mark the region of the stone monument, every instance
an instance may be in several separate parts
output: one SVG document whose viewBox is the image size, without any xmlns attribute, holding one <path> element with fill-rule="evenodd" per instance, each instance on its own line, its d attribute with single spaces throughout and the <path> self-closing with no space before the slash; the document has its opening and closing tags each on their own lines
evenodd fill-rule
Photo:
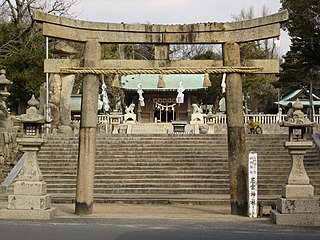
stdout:
<svg viewBox="0 0 320 240">
<path fill-rule="evenodd" d="M 51 207 L 51 202 L 50 195 L 46 193 L 47 191 L 47 186 L 43 179 L 43 177 L 37 162 L 37 154 L 44 141 L 41 135 L 41 131 L 42 127 L 45 122 L 45 117 L 41 115 L 36 107 L 39 103 L 33 96 L 28 102 L 29 107 L 27 110 L 26 114 L 21 115 L 17 120 L 23 123 L 23 136 L 16 141 L 22 146 L 21 149 L 25 154 L 26 158 L 24 165 L 19 173 L 17 181 L 14 184 L 14 190 L 13 194 L 8 196 L 8 208 L 0 210 L 0 218 L 11 219 L 32 219 L 45 220 L 54 218 L 57 209 Z"/>
<path fill-rule="evenodd" d="M 53 133 L 57 133 L 72 134 L 73 132 L 72 128 L 71 115 L 71 104 L 70 100 L 75 80 L 75 74 L 63 74 L 56 73 L 50 74 L 49 81 L 50 82 L 49 89 L 49 104 L 52 117 L 51 126 Z M 77 50 L 63 41 L 59 41 L 52 50 L 53 54 L 62 61 L 68 62 L 78 53 Z"/>
<path fill-rule="evenodd" d="M 0 132 L 10 132 L 12 128 L 12 123 L 10 115 L 8 110 L 6 101 L 8 96 L 10 96 L 10 94 L 8 91 L 8 87 L 13 84 L 12 83 L 11 81 L 7 79 L 5 75 L 6 71 L 3 69 L 1 69 L 0 72 Z"/>
<path fill-rule="evenodd" d="M 134 112 L 135 105 L 136 104 L 132 103 L 127 107 L 125 108 L 124 121 L 127 124 L 132 124 L 136 123 L 136 114 Z"/>
<path fill-rule="evenodd" d="M 200 107 L 196 104 L 192 104 L 193 110 L 193 114 L 192 112 L 190 124 L 204 124 L 204 116 L 202 108 Z"/>
<path fill-rule="evenodd" d="M 304 167 L 303 159 L 307 149 L 313 147 L 313 142 L 306 140 L 306 128 L 315 125 L 315 123 L 304 117 L 302 110 L 303 106 L 297 98 L 297 102 L 293 105 L 294 111 L 292 117 L 280 123 L 280 126 L 289 127 L 289 141 L 285 142 L 285 147 L 288 149 L 292 159 L 291 164 L 291 168 L 287 176 L 285 185 L 282 188 L 282 197 L 277 199 L 276 210 L 271 210 L 271 218 L 272 222 L 278 225 L 305 226 L 320 226 L 320 216 L 319 199 L 314 198 L 314 189 L 310 182 L 308 175 Z"/>
</svg>

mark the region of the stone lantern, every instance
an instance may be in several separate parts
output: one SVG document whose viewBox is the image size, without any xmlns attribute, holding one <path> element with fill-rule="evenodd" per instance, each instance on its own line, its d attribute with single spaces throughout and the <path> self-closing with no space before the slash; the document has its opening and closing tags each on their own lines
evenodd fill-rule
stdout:
<svg viewBox="0 0 320 240">
<path fill-rule="evenodd" d="M 282 188 L 282 196 L 277 199 L 276 210 L 271 210 L 271 218 L 273 222 L 279 225 L 313 226 L 320 226 L 320 216 L 319 199 L 314 198 L 314 188 L 311 184 L 303 163 L 304 156 L 309 148 L 313 147 L 313 142 L 306 139 L 306 129 L 315 125 L 317 123 L 311 121 L 307 118 L 305 118 L 303 112 L 302 113 L 303 105 L 297 100 L 293 107 L 293 116 L 280 123 L 280 126 L 289 128 L 289 141 L 285 142 L 285 146 L 288 150 L 291 156 L 291 168 L 287 176 L 285 184 Z"/>
<path fill-rule="evenodd" d="M 50 195 L 46 193 L 47 191 L 47 186 L 43 179 L 43 176 L 38 165 L 37 156 L 39 150 L 44 141 L 42 137 L 42 128 L 45 122 L 45 117 L 39 113 L 39 112 L 36 106 L 40 103 L 33 96 L 28 102 L 29 107 L 24 115 L 15 119 L 23 124 L 23 131 L 22 136 L 17 139 L 17 141 L 21 146 L 21 151 L 24 151 L 25 162 L 18 175 L 17 180 L 14 184 L 14 194 L 8 196 L 8 209 L 1 210 L 0 214 L 0 218 L 13 219 L 50 219 L 54 217 L 56 213 L 56 209 L 51 207 L 51 202 Z"/>
<path fill-rule="evenodd" d="M 8 92 L 9 88 L 12 84 L 12 82 L 6 78 L 5 73 L 7 72 L 3 69 L 1 69 L 0 72 L 0 96 L 2 97 L 6 97 L 10 96 L 10 93 Z"/>
<path fill-rule="evenodd" d="M 34 138 L 33 142 L 36 138 L 39 142 L 43 142 L 42 135 L 42 128 L 46 121 L 44 116 L 40 114 L 39 113 L 39 109 L 38 111 L 37 107 L 40 103 L 35 99 L 34 94 L 31 99 L 28 102 L 28 109 L 26 110 L 26 114 L 22 114 L 20 118 L 16 120 L 20 121 L 23 125 L 23 131 L 21 140 L 25 139 L 25 141 L 29 141 L 29 138 Z"/>
<path fill-rule="evenodd" d="M 215 123 L 215 116 L 212 112 L 212 109 L 210 109 L 208 115 L 207 113 L 206 117 L 208 128 L 207 134 L 213 134 L 215 133 L 214 129 Z"/>
</svg>

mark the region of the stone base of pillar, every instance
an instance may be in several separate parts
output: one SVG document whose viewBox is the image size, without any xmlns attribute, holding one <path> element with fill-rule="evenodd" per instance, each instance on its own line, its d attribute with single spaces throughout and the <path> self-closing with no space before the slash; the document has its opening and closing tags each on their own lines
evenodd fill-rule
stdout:
<svg viewBox="0 0 320 240">
<path fill-rule="evenodd" d="M 320 226 L 320 213 L 304 213 L 286 214 L 282 214 L 276 210 L 271 210 L 270 214 L 271 220 L 274 224 L 288 226 L 307 226 L 305 227 L 314 226 Z"/>
<path fill-rule="evenodd" d="M 320 214 L 319 199 L 296 199 L 278 198 L 277 203 L 277 210 L 271 210 L 270 215 L 272 222 L 278 225 L 299 226 L 320 226 Z"/>
<path fill-rule="evenodd" d="M 49 209 L 51 208 L 51 204 L 50 195 L 46 194 L 47 195 L 40 196 L 36 196 L 16 195 L 9 195 L 8 198 L 8 209 L 11 210 L 44 210 Z"/>
<path fill-rule="evenodd" d="M 14 185 L 14 194 L 8 196 L 8 208 L 0 210 L 0 218 L 5 219 L 31 219 L 46 220 L 54 218 L 56 214 L 56 209 L 51 207 L 51 195 L 46 193 L 47 187 L 44 181 L 18 181 Z"/>
<path fill-rule="evenodd" d="M 320 213 L 319 201 L 320 200 L 315 198 L 313 199 L 292 199 L 282 198 L 278 198 L 277 201 L 277 211 L 278 211 L 283 214 L 298 213 Z"/>
<path fill-rule="evenodd" d="M 53 219 L 56 215 L 57 209 L 55 208 L 49 208 L 51 209 L 41 210 L 21 210 L 1 209 L 0 212 L 0 219 L 12 219 L 31 220 L 48 220 Z"/>
</svg>

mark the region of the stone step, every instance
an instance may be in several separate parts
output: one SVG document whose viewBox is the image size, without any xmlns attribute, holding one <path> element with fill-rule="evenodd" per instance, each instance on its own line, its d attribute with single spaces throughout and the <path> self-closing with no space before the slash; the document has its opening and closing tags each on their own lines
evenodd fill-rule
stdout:
<svg viewBox="0 0 320 240">
<path fill-rule="evenodd" d="M 213 164 L 194 165 L 188 164 L 190 165 L 176 164 L 161 164 L 153 165 L 149 164 L 141 165 L 126 165 L 128 166 L 120 165 L 101 165 L 97 164 L 95 168 L 97 172 L 98 171 L 104 171 L 102 170 L 109 171 L 119 171 L 123 170 L 128 171 L 130 170 L 135 171 L 145 170 L 152 171 L 167 170 L 169 171 L 174 170 L 179 171 L 179 170 L 183 171 L 188 170 L 194 170 L 198 171 L 203 170 L 208 171 L 210 168 L 211 172 L 213 170 L 223 170 L 228 169 L 228 165 L 226 164 L 221 164 L 217 166 Z M 69 169 L 73 169 L 77 166 L 74 164 L 67 165 L 63 164 L 64 165 L 52 165 L 48 168 L 52 170 L 52 171 L 56 171 Z M 42 168 L 43 170 L 47 169 L 47 167 L 46 168 Z"/>
<path fill-rule="evenodd" d="M 210 136 L 204 135 L 163 136 L 156 135 L 116 136 L 97 135 L 95 192 L 101 194 L 146 194 L 150 195 L 155 194 L 215 194 L 229 194 L 229 173 L 226 135 L 214 135 Z M 78 154 L 78 136 L 69 136 L 47 138 L 47 142 L 41 149 L 39 156 L 39 163 L 41 170 L 48 185 L 48 191 L 57 194 L 75 194 L 76 173 Z M 280 194 L 290 165 L 291 158 L 288 152 L 284 147 L 284 143 L 288 139 L 287 135 L 261 135 L 257 136 L 247 136 L 248 149 L 254 149 L 258 155 L 258 175 L 259 193 L 274 194 Z M 316 184 L 316 188 L 320 188 L 315 179 L 320 178 L 318 174 L 320 163 L 318 150 L 315 148 L 308 151 L 305 158 L 306 168 L 310 176 L 310 181 Z"/>
<path fill-rule="evenodd" d="M 141 178 L 129 178 L 131 179 L 125 178 L 118 179 L 116 178 L 105 179 L 99 178 L 101 179 L 95 179 L 95 184 L 118 184 L 122 183 L 133 184 L 140 184 L 140 183 L 144 184 L 148 183 L 149 184 L 161 184 L 165 183 L 176 184 L 200 184 L 208 183 L 215 184 L 229 184 L 229 179 L 227 178 L 214 179 L 210 179 L 182 178 L 165 178 L 149 179 Z M 49 178 L 51 179 L 45 179 L 46 183 L 51 185 L 54 184 L 60 184 L 64 182 L 66 184 L 75 184 L 76 182 L 76 178 L 62 179 L 55 179 Z"/>
<path fill-rule="evenodd" d="M 120 175 L 116 177 L 111 177 L 106 179 L 104 178 L 99 178 L 95 177 L 95 183 L 104 183 L 108 184 L 113 183 L 117 184 L 122 183 L 155 183 L 160 185 L 166 183 L 192 183 L 190 184 L 197 183 L 215 183 L 219 184 L 224 183 L 229 184 L 229 175 L 220 176 L 220 178 L 207 178 L 203 177 L 193 178 L 179 178 L 179 176 L 174 176 L 171 178 L 166 178 L 168 177 L 163 178 L 160 176 L 156 176 L 153 178 L 149 178 L 142 176 L 144 175 L 126 178 Z M 285 181 L 285 177 L 279 177 L 270 179 L 268 178 L 258 177 L 258 185 L 267 188 L 268 186 L 277 185 L 282 186 Z M 76 183 L 76 176 L 74 175 L 68 178 L 63 176 L 54 178 L 50 177 L 45 178 L 46 183 L 50 185 L 58 183 Z M 317 187 L 320 185 L 319 175 L 315 177 L 310 177 L 310 182 Z"/>
<path fill-rule="evenodd" d="M 135 194 L 94 194 L 94 203 L 116 203 L 139 204 L 175 204 L 179 203 L 181 204 L 204 205 L 230 205 L 230 196 L 227 194 L 202 195 L 198 194 L 193 194 L 189 195 L 183 194 L 178 195 L 176 194 L 172 195 L 142 194 L 137 195 Z M 74 203 L 74 194 L 52 194 L 52 203 Z M 276 197 L 273 198 L 276 199 Z"/>
<path fill-rule="evenodd" d="M 215 166 L 224 165 L 228 166 L 228 162 L 226 160 L 222 161 L 221 159 L 215 159 L 211 160 L 199 158 L 195 161 L 191 159 L 173 160 L 169 159 L 161 159 L 160 157 L 159 161 L 141 161 L 141 159 L 126 161 L 122 159 L 116 159 L 100 161 L 96 161 L 96 166 L 103 167 L 129 166 L 138 166 L 136 167 L 143 166 L 182 166 L 180 165 L 187 166 L 208 166 L 213 165 Z M 55 161 L 48 161 L 39 163 L 39 166 L 47 167 L 56 166 L 72 166 L 77 165 L 77 160 L 73 159 L 75 160 L 69 161 L 65 161 L 61 160 Z"/>
<path fill-rule="evenodd" d="M 100 193 L 105 194 L 171 194 L 176 194 L 174 195 L 183 194 L 229 194 L 229 188 L 222 189 L 222 188 L 217 189 L 205 188 L 170 188 L 172 189 L 165 187 L 167 188 L 156 188 L 158 189 L 152 188 L 95 188 L 94 191 L 95 195 Z M 77 189 L 73 188 L 74 189 L 67 188 L 49 188 L 47 193 L 75 193 Z"/>
<path fill-rule="evenodd" d="M 183 188 L 188 189 L 192 188 L 193 189 L 203 189 L 201 188 L 215 189 L 228 188 L 229 186 L 229 182 L 203 182 L 199 183 L 191 182 L 164 182 L 158 181 L 160 182 L 147 182 L 143 183 L 127 182 L 122 183 L 116 182 L 95 182 L 95 189 L 98 188 L 130 188 L 134 189 L 141 188 L 141 189 L 145 188 L 162 189 L 162 188 L 175 189 L 175 188 L 179 189 Z M 77 184 L 73 183 L 67 182 L 65 184 L 64 182 L 64 187 L 69 188 L 75 188 Z M 59 183 L 51 183 L 49 188 L 58 188 L 62 185 Z"/>
<path fill-rule="evenodd" d="M 211 175 L 205 174 L 158 174 L 160 175 L 152 174 L 131 174 L 129 179 L 128 176 L 124 176 L 121 174 L 116 175 L 112 174 L 109 175 L 103 174 L 100 175 L 95 175 L 95 180 L 97 180 L 101 179 L 104 181 L 113 181 L 130 180 L 135 181 L 133 180 L 138 180 L 159 181 L 163 179 L 167 179 L 170 180 L 170 179 L 183 181 L 191 180 L 198 181 L 207 181 L 211 180 L 215 181 L 219 181 L 222 179 L 227 179 L 229 182 L 229 174 L 209 174 Z M 72 180 L 76 181 L 76 174 L 64 175 L 52 175 L 52 173 L 47 173 L 44 178 L 46 182 L 50 181 L 54 181 L 58 179 L 64 180 L 65 181 Z"/>
</svg>

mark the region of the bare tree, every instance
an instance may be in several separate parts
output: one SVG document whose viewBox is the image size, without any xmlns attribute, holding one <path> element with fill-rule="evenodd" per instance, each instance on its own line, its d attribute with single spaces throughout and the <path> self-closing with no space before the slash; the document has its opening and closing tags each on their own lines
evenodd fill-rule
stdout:
<svg viewBox="0 0 320 240">
<path fill-rule="evenodd" d="M 63 15 L 67 14 L 72 6 L 78 3 L 78 0 L 3 0 L 0 6 L 1 12 L 5 13 L 4 17 L 5 16 L 11 19 L 15 24 L 18 27 L 32 20 L 33 12 L 36 10 L 40 10 L 45 12 L 54 14 Z"/>
<path fill-rule="evenodd" d="M 249 104 L 249 108 L 254 112 L 260 112 L 264 111 L 273 107 L 273 101 L 276 97 L 277 92 L 272 83 L 276 80 L 275 76 L 269 76 L 261 74 L 257 75 L 252 75 L 248 74 L 244 76 L 243 86 L 244 92 L 246 96 L 250 95 Z M 273 59 L 278 57 L 278 50 L 275 43 L 275 39 L 267 39 L 265 40 L 257 41 L 246 43 L 241 43 L 241 59 L 245 61 L 245 60 L 250 59 Z M 250 6 L 250 8 L 246 10 L 242 9 L 238 16 L 231 16 L 237 21 L 243 21 L 253 19 L 255 16 L 254 8 Z M 261 14 L 263 16 L 270 14 L 270 10 L 263 6 Z"/>
<path fill-rule="evenodd" d="M 178 44 L 174 45 L 170 45 L 170 58 L 173 60 L 188 60 L 193 59 L 199 56 L 204 55 L 207 53 L 213 53 L 217 55 L 221 55 L 221 46 L 216 45 L 204 44 Z"/>
<path fill-rule="evenodd" d="M 6 41 L 0 45 L 0 56 L 5 57 L 19 51 L 19 46 L 30 47 L 29 43 L 32 43 L 34 38 L 39 33 L 39 28 L 34 28 L 33 16 L 34 10 L 40 10 L 49 13 L 60 15 L 69 15 L 69 9 L 74 5 L 78 3 L 78 0 L 10 0 L 3 0 L 0 4 L 0 12 L 1 14 L 0 23 L 10 25 L 11 32 L 7 32 Z"/>
<path fill-rule="evenodd" d="M 275 43 L 275 39 L 265 39 L 267 40 L 255 41 L 254 44 L 250 44 L 253 49 L 257 51 L 264 52 L 264 58 L 268 59 L 272 59 L 278 57 L 278 51 Z M 233 19 L 237 21 L 241 21 L 253 19 L 255 16 L 255 12 L 253 7 L 251 7 L 246 10 L 242 8 L 241 12 L 237 15 L 232 15 Z M 261 14 L 263 16 L 267 16 L 272 11 L 265 6 L 263 6 Z"/>
</svg>

